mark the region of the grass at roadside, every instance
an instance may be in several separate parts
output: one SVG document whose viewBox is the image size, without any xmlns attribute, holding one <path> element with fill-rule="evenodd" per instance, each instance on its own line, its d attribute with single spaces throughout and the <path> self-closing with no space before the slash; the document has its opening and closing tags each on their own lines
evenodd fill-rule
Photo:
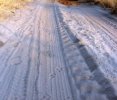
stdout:
<svg viewBox="0 0 117 100">
<path fill-rule="evenodd" d="M 78 5 L 80 3 L 93 3 L 102 5 L 104 8 L 109 8 L 110 9 L 112 13 L 116 13 L 117 15 L 117 0 L 58 0 L 59 2 L 65 5 L 69 5 L 67 6 L 74 5 Z M 79 3 L 78 4 L 78 2 L 79 2 Z"/>
<path fill-rule="evenodd" d="M 22 8 L 25 4 L 26 2 L 30 2 L 32 0 L 0 0 L 0 20 L 6 19 L 8 17 L 14 13 L 16 9 Z"/>
<path fill-rule="evenodd" d="M 117 13 L 117 0 L 94 0 L 99 3 L 104 7 L 109 8 L 110 8 L 112 12 L 113 13 Z"/>
</svg>

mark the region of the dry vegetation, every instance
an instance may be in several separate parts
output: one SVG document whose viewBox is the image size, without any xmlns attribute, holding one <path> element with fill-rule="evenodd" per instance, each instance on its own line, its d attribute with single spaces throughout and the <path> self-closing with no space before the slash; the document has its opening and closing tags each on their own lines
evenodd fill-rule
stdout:
<svg viewBox="0 0 117 100">
<path fill-rule="evenodd" d="M 32 0 L 0 0 L 0 20 L 2 20 L 6 18 L 15 12 L 15 10 L 20 8 L 24 6 L 26 2 L 30 2 Z"/>
<path fill-rule="evenodd" d="M 99 3 L 104 7 L 106 7 L 111 9 L 112 13 L 117 13 L 117 0 L 94 0 L 98 3 Z"/>
<path fill-rule="evenodd" d="M 109 8 L 110 9 L 112 13 L 117 13 L 117 0 L 77 0 L 81 2 L 82 1 L 83 2 L 87 2 L 85 3 L 89 2 L 87 3 L 92 2 L 96 4 L 99 4 L 106 8 Z"/>
<path fill-rule="evenodd" d="M 59 2 L 63 4 L 68 6 L 72 5 L 75 6 L 79 4 L 77 0 L 58 0 Z"/>
<path fill-rule="evenodd" d="M 89 2 L 87 3 L 92 2 L 96 2 L 94 3 L 99 4 L 103 6 L 103 7 L 110 8 L 112 13 L 117 13 L 117 0 L 75 0 L 77 1 L 73 0 L 57 0 L 61 3 L 67 5 L 78 5 L 78 2 L 82 3 L 80 2 L 86 2 L 84 3 Z"/>
</svg>

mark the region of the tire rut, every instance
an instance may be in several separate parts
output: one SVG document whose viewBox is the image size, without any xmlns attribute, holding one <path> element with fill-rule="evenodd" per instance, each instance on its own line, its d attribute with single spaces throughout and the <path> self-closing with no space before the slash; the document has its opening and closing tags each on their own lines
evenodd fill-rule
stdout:
<svg viewBox="0 0 117 100">
<path fill-rule="evenodd" d="M 101 96 L 96 100 L 108 100 L 106 99 L 105 99 L 104 94 L 106 95 L 109 100 L 116 100 L 117 98 L 116 94 L 115 93 L 114 89 L 110 82 L 107 78 L 106 79 L 103 73 L 102 73 L 98 67 L 98 65 L 92 57 L 88 52 L 84 45 L 79 44 L 80 40 L 76 38 L 73 34 L 69 29 L 68 27 L 63 21 L 61 14 L 59 10 L 60 9 L 56 7 L 57 10 L 54 12 L 58 12 L 56 16 L 60 17 L 56 20 L 58 20 L 57 23 L 58 26 L 57 26 L 59 33 L 61 39 L 59 40 L 63 42 L 62 44 L 63 50 L 65 56 L 64 58 L 67 64 L 68 63 L 70 64 L 68 65 L 75 66 L 72 64 L 76 64 L 78 66 L 80 66 L 76 63 L 79 61 L 75 59 L 79 59 L 78 58 L 77 56 L 74 60 L 73 58 L 75 57 L 73 55 L 81 55 L 83 57 L 84 61 L 81 60 L 82 64 L 85 60 L 85 62 L 87 65 L 87 66 L 90 71 L 90 75 L 88 81 L 90 81 L 93 87 L 94 84 L 92 83 L 96 82 L 97 86 L 95 87 L 100 87 L 96 89 L 98 90 L 94 92 Z M 73 76 L 71 77 L 74 77 L 75 82 L 77 86 L 77 89 L 80 90 L 80 95 L 82 99 L 83 100 L 87 99 L 86 98 L 86 96 L 85 96 L 87 93 L 84 95 L 82 95 L 82 90 L 79 89 L 82 88 L 78 85 L 80 85 L 77 79 L 77 74 L 76 75 L 75 77 L 74 74 L 75 73 L 78 72 L 76 73 L 80 72 L 77 70 L 74 72 L 73 68 L 71 67 L 70 69 Z M 74 47 L 74 49 L 73 49 L 72 50 L 72 54 L 70 54 L 73 56 L 68 56 L 68 53 L 64 50 L 71 48 L 67 45 L 69 40 L 70 42 L 71 40 L 71 46 L 72 48 Z M 73 53 L 77 52 L 78 51 L 81 53 L 79 54 L 73 54 Z M 68 41 L 66 43 L 65 38 L 70 38 L 66 40 Z M 85 74 L 85 71 L 87 68 L 85 68 L 84 71 Z M 69 55 L 70 53 L 71 49 L 70 51 L 69 49 Z M 94 86 L 93 88 L 92 86 L 92 92 L 93 90 Z M 76 100 L 76 98 L 73 99 Z M 68 46 L 63 46 L 66 45 Z M 77 69 L 79 68 L 75 68 Z M 85 75 L 84 77 L 86 77 Z M 100 76 L 100 80 L 99 78 Z M 87 80 L 86 78 L 85 80 Z M 99 92 L 100 91 L 102 92 Z"/>
</svg>

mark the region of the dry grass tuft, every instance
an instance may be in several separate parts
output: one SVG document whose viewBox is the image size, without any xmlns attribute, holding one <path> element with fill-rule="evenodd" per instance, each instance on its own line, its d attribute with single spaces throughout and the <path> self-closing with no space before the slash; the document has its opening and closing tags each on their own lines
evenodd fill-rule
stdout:
<svg viewBox="0 0 117 100">
<path fill-rule="evenodd" d="M 0 20 L 6 19 L 6 18 L 15 12 L 15 10 L 20 8 L 24 6 L 26 2 L 30 2 L 32 0 L 0 0 Z"/>
</svg>

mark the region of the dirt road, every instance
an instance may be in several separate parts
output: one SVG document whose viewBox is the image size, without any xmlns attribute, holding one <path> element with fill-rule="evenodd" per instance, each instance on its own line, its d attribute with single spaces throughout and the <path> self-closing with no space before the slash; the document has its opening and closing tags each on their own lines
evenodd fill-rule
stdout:
<svg viewBox="0 0 117 100">
<path fill-rule="evenodd" d="M 5 22 L 2 22 L 0 25 L 1 32 L 0 37 L 0 94 L 0 100 L 117 100 L 117 78 L 116 72 L 117 68 L 116 49 L 117 44 L 116 43 L 115 33 L 117 29 L 112 27 L 108 32 L 104 27 L 104 25 L 108 25 L 107 23 L 103 22 L 96 16 L 91 19 L 91 14 L 95 15 L 93 11 L 90 7 L 88 8 L 80 6 L 81 7 L 66 7 L 57 3 L 49 2 L 46 0 L 37 0 L 31 3 L 30 3 L 23 9 L 17 11 L 16 14 Z M 112 37 L 110 41 L 105 40 L 110 37 L 108 36 Z M 116 22 L 109 21 L 114 25 L 116 25 Z M 102 56 L 102 50 L 104 55 L 108 54 L 108 56 Z M 110 50 L 111 46 L 115 52 Z M 100 30 L 104 34 L 100 35 Z M 101 43 L 106 43 L 107 44 L 103 44 L 103 48 Z M 100 42 L 101 48 L 97 44 L 99 44 Z M 109 57 L 111 53 L 113 57 Z M 106 62 L 110 59 L 109 63 Z M 116 44 L 110 44 L 114 42 Z M 98 7 L 94 10 L 99 9 Z M 87 8 L 87 13 L 85 12 Z M 97 25 L 97 20 L 99 21 Z M 97 33 L 96 29 L 99 31 Z M 92 43 L 97 43 L 96 45 Z M 107 20 L 105 16 L 105 20 Z M 109 50 L 109 52 L 105 53 Z"/>
</svg>

